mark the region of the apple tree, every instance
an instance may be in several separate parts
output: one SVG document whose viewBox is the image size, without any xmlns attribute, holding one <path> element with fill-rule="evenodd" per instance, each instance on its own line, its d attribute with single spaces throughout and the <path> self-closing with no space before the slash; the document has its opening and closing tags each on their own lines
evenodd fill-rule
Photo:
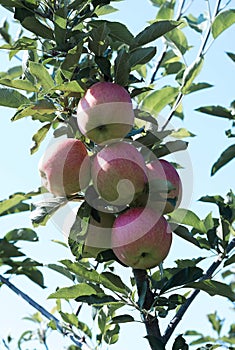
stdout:
<svg viewBox="0 0 235 350">
<path fill-rule="evenodd" d="M 223 331 L 223 321 L 217 313 L 208 314 L 208 319 L 216 335 L 212 337 L 191 329 L 189 324 L 184 325 L 184 334 L 176 336 L 174 331 L 201 290 L 211 296 L 218 295 L 232 305 L 235 300 L 235 287 L 233 278 L 235 257 L 234 248 L 235 195 L 229 187 L 226 197 L 218 193 L 201 196 L 201 206 L 216 207 L 218 215 L 209 213 L 202 219 L 191 209 L 185 196 L 189 195 L 191 168 L 185 168 L 186 177 L 180 176 L 182 165 L 177 153 L 190 158 L 190 137 L 196 136 L 185 128 L 176 128 L 177 121 L 186 118 L 183 101 L 195 93 L 202 94 L 213 85 L 200 80 L 200 74 L 212 43 L 235 22 L 235 11 L 229 1 L 205 1 L 207 14 L 194 13 L 195 0 L 151 0 L 153 19 L 135 35 L 129 30 L 127 24 L 110 20 L 108 16 L 116 11 L 117 0 L 0 0 L 0 5 L 9 12 L 9 19 L 4 21 L 0 27 L 1 49 L 8 53 L 10 60 L 17 57 L 19 63 L 0 73 L 0 105 L 12 109 L 12 123 L 24 118 L 31 118 L 38 126 L 38 130 L 32 137 L 31 155 L 40 152 L 42 157 L 39 166 L 41 181 L 36 189 L 11 194 L 0 202 L 0 215 L 16 217 L 23 212 L 30 217 L 33 226 L 26 228 L 14 228 L 3 235 L 0 241 L 1 282 L 35 308 L 36 312 L 31 318 L 41 331 L 30 330 L 23 333 L 18 342 L 19 350 L 36 338 L 48 350 L 47 338 L 50 331 L 59 332 L 68 337 L 71 345 L 67 345 L 69 350 L 107 348 L 118 342 L 121 324 L 141 322 L 146 331 L 146 346 L 154 350 L 169 349 L 169 339 L 174 350 L 187 348 L 194 345 L 200 349 L 214 349 L 220 346 L 235 350 L 235 324 L 231 323 L 229 331 Z M 60 261 L 51 263 L 49 268 L 69 279 L 70 286 L 61 286 L 47 296 L 55 302 L 55 314 L 48 311 L 10 281 L 8 276 L 23 275 L 43 288 L 45 270 L 42 263 L 26 256 L 23 251 L 23 241 L 36 243 L 40 238 L 37 232 L 41 225 L 46 226 L 49 221 L 54 223 L 65 236 L 64 244 L 72 255 L 71 260 L 62 256 Z M 234 137 L 234 100 L 229 106 L 213 105 L 202 105 L 196 110 L 211 117 L 227 118 L 232 124 L 226 134 L 228 138 Z M 168 265 L 167 257 L 175 236 L 181 241 L 182 247 L 195 246 L 195 255 L 189 260 L 176 255 L 174 267 Z M 211 172 L 212 176 L 235 157 L 235 145 L 231 145 L 215 160 Z M 91 314 L 95 328 L 80 318 L 82 308 Z M 191 54 L 191 32 L 200 38 L 200 43 Z M 16 37 L 12 35 L 12 18 L 20 29 Z M 5 337 L 2 341 L 6 349 L 10 349 L 13 339 Z M 206 258 L 212 253 L 214 262 L 205 267 Z M 65 303 L 73 304 L 73 312 L 66 312 Z M 227 52 L 228 58 L 235 62 L 235 53 Z M 162 321 L 168 319 L 168 325 L 164 331 Z M 68 224 L 65 216 L 69 212 L 72 218 Z M 46 144 L 46 150 L 42 153 L 40 146 Z"/>
</svg>

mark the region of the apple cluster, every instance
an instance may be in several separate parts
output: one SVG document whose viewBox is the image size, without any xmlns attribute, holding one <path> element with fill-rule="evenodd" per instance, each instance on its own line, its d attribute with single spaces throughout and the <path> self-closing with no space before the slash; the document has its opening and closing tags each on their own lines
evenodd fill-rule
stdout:
<svg viewBox="0 0 235 350">
<path fill-rule="evenodd" d="M 149 162 L 145 160 L 139 144 L 126 136 L 134 126 L 135 117 L 131 97 L 125 88 L 115 83 L 107 82 L 99 82 L 91 86 L 80 100 L 77 109 L 77 122 L 80 131 L 90 143 L 95 145 L 93 153 L 88 152 L 85 143 L 77 139 L 68 138 L 59 140 L 49 147 L 40 162 L 39 167 L 43 185 L 52 195 L 69 197 L 81 191 L 85 193 L 85 199 L 92 208 L 83 248 L 82 257 L 96 257 L 99 253 L 108 249 L 112 249 L 118 260 L 128 266 L 138 269 L 149 269 L 157 266 L 167 257 L 172 241 L 172 233 L 169 225 L 164 215 L 171 212 L 180 205 L 182 193 L 182 185 L 179 175 L 171 163 L 165 160 L 156 158 Z"/>
</svg>

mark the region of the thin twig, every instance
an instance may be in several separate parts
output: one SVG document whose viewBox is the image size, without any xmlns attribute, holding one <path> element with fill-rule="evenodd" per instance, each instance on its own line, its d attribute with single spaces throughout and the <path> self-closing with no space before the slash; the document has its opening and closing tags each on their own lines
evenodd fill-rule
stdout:
<svg viewBox="0 0 235 350">
<path fill-rule="evenodd" d="M 180 308 L 173 319 L 172 319 L 167 328 L 163 336 L 163 340 L 164 344 L 166 344 L 185 313 L 193 301 L 200 292 L 200 290 L 194 290 L 191 295 L 186 301 Z M 211 279 L 213 274 L 215 271 L 220 265 L 223 260 L 224 256 L 224 254 L 220 254 L 217 258 L 208 269 L 204 275 L 198 280 L 201 281 Z M 228 245 L 226 250 L 226 254 L 227 254 L 232 251 L 235 247 L 235 237 Z"/>
<path fill-rule="evenodd" d="M 55 322 L 56 328 L 58 331 L 64 335 L 69 337 L 71 341 L 83 350 L 91 350 L 91 348 L 86 344 L 82 338 L 78 337 L 75 333 L 69 332 L 65 328 L 63 324 L 53 315 L 50 313 L 43 307 L 36 302 L 30 297 L 19 289 L 8 280 L 10 279 L 4 278 L 1 274 L 0 277 L 0 281 L 10 288 L 14 293 L 21 297 L 29 304 L 39 311 L 43 316 L 50 320 Z"/>
</svg>

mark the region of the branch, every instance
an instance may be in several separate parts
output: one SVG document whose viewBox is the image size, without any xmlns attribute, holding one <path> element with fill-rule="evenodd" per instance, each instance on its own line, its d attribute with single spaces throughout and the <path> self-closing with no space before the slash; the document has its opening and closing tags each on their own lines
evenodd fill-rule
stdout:
<svg viewBox="0 0 235 350">
<path fill-rule="evenodd" d="M 19 296 L 23 298 L 25 301 L 36 309 L 45 317 L 49 320 L 55 322 L 56 327 L 58 331 L 64 335 L 69 337 L 72 342 L 78 346 L 82 350 L 91 350 L 91 348 L 86 344 L 84 339 L 79 337 L 75 334 L 71 332 L 69 332 L 59 320 L 31 298 L 26 294 L 19 289 L 8 280 L 10 279 L 4 278 L 1 274 L 0 277 L 0 281 L 4 284 L 8 286 L 11 290 Z"/>
<path fill-rule="evenodd" d="M 194 290 L 191 295 L 187 300 L 180 308 L 173 319 L 172 319 L 167 328 L 164 335 L 162 336 L 164 344 L 166 344 L 185 313 L 191 304 L 198 294 L 199 294 L 200 290 Z M 219 266 L 223 260 L 224 256 L 225 255 L 221 253 L 217 258 L 212 264 L 203 276 L 203 277 L 198 280 L 200 281 L 210 279 L 211 279 L 213 274 L 215 271 Z M 235 247 L 235 239 L 234 237 L 227 247 L 226 251 L 226 255 L 227 254 L 232 251 Z"/>
<path fill-rule="evenodd" d="M 149 339 L 152 337 L 157 338 L 162 344 L 162 339 L 159 326 L 158 320 L 156 316 L 153 316 L 148 313 L 144 312 L 146 309 L 146 311 L 150 310 L 153 304 L 154 300 L 154 295 L 151 290 L 150 288 L 148 276 L 146 270 L 137 269 L 133 269 L 133 273 L 135 278 L 139 300 L 138 304 L 143 311 L 142 311 L 141 315 L 146 328 L 147 334 L 150 338 Z M 160 348 L 155 347 L 154 344 L 151 344 L 151 341 L 149 341 L 151 349 L 153 350 L 157 350 Z"/>
</svg>

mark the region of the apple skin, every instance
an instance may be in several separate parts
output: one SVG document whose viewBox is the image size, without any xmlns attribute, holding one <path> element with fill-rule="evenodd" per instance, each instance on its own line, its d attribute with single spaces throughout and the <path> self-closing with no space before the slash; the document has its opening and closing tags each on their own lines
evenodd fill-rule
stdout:
<svg viewBox="0 0 235 350">
<path fill-rule="evenodd" d="M 149 194 L 148 205 L 162 214 L 166 214 L 171 212 L 175 210 L 180 204 L 182 197 L 182 183 L 177 171 L 172 164 L 167 161 L 162 159 L 160 160 L 156 159 L 146 165 L 148 172 L 147 171 L 148 179 L 149 183 L 150 181 Z M 160 200 L 156 198 L 156 189 L 154 189 L 154 184 L 151 188 L 151 180 L 163 180 L 168 181 L 172 184 L 174 188 L 168 192 L 163 193 L 159 193 L 160 197 Z M 166 188 L 167 190 L 167 183 Z"/>
<path fill-rule="evenodd" d="M 92 85 L 86 92 L 84 96 L 80 99 L 77 110 L 77 120 L 78 126 L 82 134 L 86 136 L 94 142 L 98 144 L 103 144 L 115 139 L 121 139 L 126 136 L 131 129 L 134 123 L 134 111 L 133 111 L 131 98 L 126 89 L 116 83 L 106 82 L 99 82 Z"/>
<path fill-rule="evenodd" d="M 89 157 L 85 146 L 80 140 L 70 138 L 66 139 L 62 139 L 58 140 L 49 147 L 44 154 L 41 159 L 38 166 L 42 181 L 42 184 L 48 191 L 56 196 L 68 196 L 76 193 L 84 189 L 88 186 L 91 177 L 90 172 L 90 168 L 91 166 Z"/>
<path fill-rule="evenodd" d="M 94 188 L 101 197 L 103 199 L 110 204 L 120 206 L 125 205 L 125 206 L 132 202 L 135 197 L 144 190 L 146 181 L 146 171 L 147 171 L 144 159 L 140 152 L 132 144 L 122 141 L 107 145 L 97 153 L 92 162 L 91 172 Z"/>
<path fill-rule="evenodd" d="M 167 256 L 171 246 L 172 240 L 172 232 L 165 218 L 149 208 L 143 208 L 140 207 L 136 208 L 131 208 L 119 215 L 114 222 L 112 232 L 112 249 L 117 258 L 126 265 L 136 269 L 149 269 L 158 266 Z"/>
<path fill-rule="evenodd" d="M 101 211 L 97 211 L 97 215 L 99 218 L 99 222 L 92 215 L 90 218 L 86 238 L 84 243 L 82 257 L 85 258 L 96 258 L 99 253 L 106 250 L 111 248 L 111 236 L 112 228 L 115 217 L 112 213 L 103 212 Z"/>
</svg>

